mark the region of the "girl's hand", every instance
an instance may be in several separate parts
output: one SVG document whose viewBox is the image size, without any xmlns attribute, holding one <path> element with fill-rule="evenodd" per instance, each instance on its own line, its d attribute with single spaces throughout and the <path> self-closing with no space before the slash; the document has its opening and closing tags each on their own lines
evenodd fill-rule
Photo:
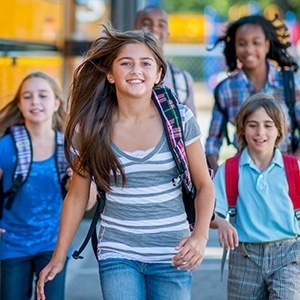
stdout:
<svg viewBox="0 0 300 300">
<path fill-rule="evenodd" d="M 203 238 L 199 242 L 199 239 L 196 239 L 193 235 L 189 237 L 182 239 L 178 244 L 175 249 L 180 251 L 173 257 L 172 262 L 173 266 L 177 266 L 179 270 L 183 270 L 187 269 L 189 272 L 193 271 L 199 267 L 204 257 L 205 248 L 206 246 L 207 240 Z"/>
<path fill-rule="evenodd" d="M 1 234 L 5 233 L 5 229 L 0 228 L 0 234 Z"/>
<path fill-rule="evenodd" d="M 52 259 L 46 267 L 41 271 L 39 275 L 39 279 L 37 283 L 36 291 L 37 295 L 37 300 L 45 300 L 46 298 L 44 291 L 45 282 L 53 280 L 56 275 L 61 271 L 64 265 L 64 263 L 62 262 L 56 262 Z"/>
</svg>

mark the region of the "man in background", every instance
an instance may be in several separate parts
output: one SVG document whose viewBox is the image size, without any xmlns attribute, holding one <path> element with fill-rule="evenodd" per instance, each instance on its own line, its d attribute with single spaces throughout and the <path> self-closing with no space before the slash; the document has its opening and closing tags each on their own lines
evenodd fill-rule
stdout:
<svg viewBox="0 0 300 300">
<path fill-rule="evenodd" d="M 188 106 L 196 116 L 196 110 L 194 102 L 194 93 L 193 86 L 194 82 L 192 76 L 186 71 L 181 69 L 168 61 L 168 69 L 164 80 L 164 84 L 172 90 L 177 96 L 181 103 Z M 137 12 L 135 22 L 134 29 L 142 29 L 146 27 L 159 39 L 162 45 L 168 41 L 169 34 L 168 19 L 167 13 L 159 7 L 150 5 L 141 10 Z"/>
</svg>

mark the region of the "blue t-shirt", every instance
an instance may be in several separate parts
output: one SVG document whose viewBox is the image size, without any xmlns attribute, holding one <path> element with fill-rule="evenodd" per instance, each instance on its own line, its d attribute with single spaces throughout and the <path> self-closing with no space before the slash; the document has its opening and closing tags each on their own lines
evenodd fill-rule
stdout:
<svg viewBox="0 0 300 300">
<path fill-rule="evenodd" d="M 238 189 L 239 193 L 236 206 L 237 210 L 236 221 L 235 227 L 238 233 L 240 241 L 253 243 L 274 241 L 297 236 L 300 233 L 298 223 L 293 209 L 293 205 L 289 195 L 288 183 L 286 177 L 282 155 L 280 151 L 276 148 L 274 156 L 269 166 L 261 172 L 254 163 L 250 156 L 247 148 L 242 151 L 239 163 L 239 176 Z M 218 170 L 214 179 L 216 194 L 216 212 L 226 216 L 228 210 L 228 205 L 225 188 L 225 169 L 223 163 Z"/>
<path fill-rule="evenodd" d="M 7 231 L 1 235 L 0 252 L 0 260 L 11 258 L 15 258 L 33 255 L 47 251 L 53 251 L 57 240 L 61 212 L 63 200 L 61 194 L 61 190 L 55 165 L 55 156 L 53 155 L 49 158 L 42 161 L 33 161 L 28 179 L 18 192 L 13 202 L 11 210 L 3 209 L 3 216 L 0 222 L 0 227 Z M 14 167 L 16 162 L 16 152 L 11 135 L 7 135 L 0 139 L 0 167 L 3 171 L 3 179 L 4 191 L 8 190 L 11 186 Z M 4 206 L 7 201 L 5 198 Z"/>
</svg>

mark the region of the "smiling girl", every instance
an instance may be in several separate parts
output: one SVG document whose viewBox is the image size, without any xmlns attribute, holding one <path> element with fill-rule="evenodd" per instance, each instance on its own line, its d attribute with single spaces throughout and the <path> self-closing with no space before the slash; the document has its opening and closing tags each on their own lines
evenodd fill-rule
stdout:
<svg viewBox="0 0 300 300">
<path fill-rule="evenodd" d="M 294 107 L 289 108 L 287 104 L 290 99 L 284 99 L 288 96 L 284 92 L 283 74 L 282 70 L 287 69 L 294 71 L 298 71 L 298 65 L 295 59 L 289 54 L 288 49 L 291 45 L 288 41 L 289 34 L 286 27 L 282 21 L 277 18 L 272 22 L 261 15 L 249 15 L 241 18 L 229 24 L 224 35 L 219 38 L 214 44 L 223 43 L 224 47 L 224 54 L 229 74 L 228 78 L 220 82 L 215 89 L 215 104 L 212 115 L 208 137 L 205 146 L 205 151 L 208 160 L 212 168 L 216 171 L 219 168 L 217 163 L 220 149 L 223 143 L 227 123 L 235 124 L 235 117 L 244 101 L 250 96 L 260 92 L 272 95 L 275 100 L 279 102 L 282 108 L 286 119 L 287 133 L 280 146 L 283 152 L 295 155 L 300 159 L 300 151 L 297 149 L 292 149 L 292 128 L 300 127 L 300 86 L 299 79 L 295 78 L 295 101 Z M 295 117 L 291 117 L 289 110 L 295 111 Z M 237 141 L 234 137 L 233 144 L 238 149 Z"/>
<path fill-rule="evenodd" d="M 98 259 L 101 288 L 105 300 L 191 299 L 191 272 L 199 266 L 203 258 L 214 201 L 213 185 L 208 173 L 203 150 L 199 139 L 201 135 L 197 122 L 192 113 L 186 106 L 179 105 L 183 124 L 186 150 L 193 182 L 197 190 L 197 195 L 195 199 L 197 220 L 191 235 L 184 208 L 181 189 L 173 186 L 172 180 L 178 172 L 167 141 L 160 115 L 152 98 L 153 88 L 161 84 L 166 72 L 166 64 L 160 43 L 150 31 L 137 31 L 119 32 L 104 26 L 104 32 L 89 51 L 85 60 L 75 73 L 71 93 L 70 116 L 66 132 L 66 149 L 73 149 L 76 154 L 75 161 L 71 161 L 74 171 L 71 187 L 64 204 L 59 240 L 51 262 L 40 274 L 37 293 L 39 299 L 45 299 L 44 284 L 53 279 L 63 266 L 67 251 L 82 218 L 87 201 L 92 176 L 99 187 L 106 192 L 106 205 L 101 217 L 101 226 L 98 243 Z"/>
<path fill-rule="evenodd" d="M 12 180 L 18 157 L 12 135 L 6 130 L 16 125 L 28 134 L 31 147 L 32 161 L 28 178 L 17 192 L 9 209 L 8 203 L 11 197 L 1 197 L 2 218 L 0 220 L 1 243 L 0 248 L 1 272 L 1 299 L 12 300 L 20 299 L 25 300 L 32 299 L 33 281 L 35 281 L 39 273 L 50 260 L 57 240 L 60 216 L 63 202 L 62 187 L 59 181 L 56 166 L 56 158 L 55 153 L 57 146 L 56 131 L 63 131 L 66 113 L 64 109 L 63 100 L 58 86 L 52 78 L 40 72 L 30 74 L 23 79 L 12 101 L 5 106 L 0 112 L 0 129 L 1 133 L 0 146 L 0 175 L 3 192 L 9 191 L 13 184 Z M 62 272 L 46 289 L 47 299 L 64 300 L 64 289 L 66 265 L 64 265 Z M 66 172 L 68 164 L 65 160 Z"/>
</svg>

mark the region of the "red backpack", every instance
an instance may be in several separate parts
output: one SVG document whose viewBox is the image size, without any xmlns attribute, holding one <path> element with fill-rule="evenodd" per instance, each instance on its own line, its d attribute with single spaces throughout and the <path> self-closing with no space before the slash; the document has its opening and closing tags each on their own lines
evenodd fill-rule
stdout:
<svg viewBox="0 0 300 300">
<path fill-rule="evenodd" d="M 240 154 L 239 154 L 225 161 L 225 181 L 227 200 L 228 200 L 230 221 L 230 223 L 236 214 L 236 206 L 238 195 L 238 189 L 239 167 L 239 162 Z M 289 188 L 289 195 L 293 204 L 296 216 L 299 221 L 300 219 L 300 171 L 298 161 L 296 157 L 290 155 L 282 154 L 286 175 Z"/>
</svg>

